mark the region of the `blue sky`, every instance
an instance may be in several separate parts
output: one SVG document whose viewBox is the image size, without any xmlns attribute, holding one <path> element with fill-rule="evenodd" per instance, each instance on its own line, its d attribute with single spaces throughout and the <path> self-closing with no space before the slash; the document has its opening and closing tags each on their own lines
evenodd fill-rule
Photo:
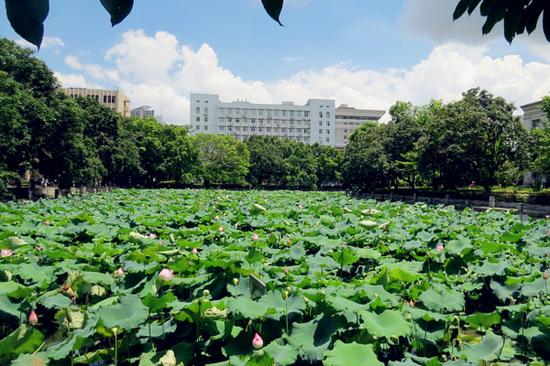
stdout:
<svg viewBox="0 0 550 366">
<path fill-rule="evenodd" d="M 248 99 L 260 102 L 279 102 L 284 99 L 303 103 L 308 97 L 325 97 L 366 108 L 386 108 L 398 98 L 425 104 L 430 98 L 453 99 L 469 87 L 480 85 L 521 105 L 550 92 L 550 85 L 540 79 L 547 73 L 550 80 L 550 48 L 540 34 L 518 40 L 510 47 L 497 29 L 488 37 L 481 37 L 481 18 L 477 16 L 452 23 L 451 16 L 456 0 L 286 0 L 282 18 L 285 27 L 280 27 L 265 14 L 260 0 L 214 0 L 192 1 L 171 0 L 155 1 L 137 0 L 132 14 L 121 24 L 112 28 L 107 14 L 98 1 L 53 0 L 46 24 L 46 43 L 38 56 L 46 61 L 65 86 L 82 86 L 121 87 L 130 97 L 134 105 L 149 104 L 175 122 L 186 123 L 188 111 L 188 93 L 193 92 L 219 93 L 223 99 Z M 19 40 L 4 16 L 0 24 L 1 35 Z"/>
</svg>

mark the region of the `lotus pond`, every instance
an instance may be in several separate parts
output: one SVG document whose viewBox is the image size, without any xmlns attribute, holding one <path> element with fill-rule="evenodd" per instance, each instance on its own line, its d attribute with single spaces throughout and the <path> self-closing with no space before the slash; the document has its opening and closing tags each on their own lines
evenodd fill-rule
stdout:
<svg viewBox="0 0 550 366">
<path fill-rule="evenodd" d="M 267 192 L 240 192 L 193 190 L 121 190 L 110 193 L 36 202 L 0 204 L 0 365 L 238 365 L 306 365 L 377 366 L 543 365 L 550 360 L 550 298 L 547 272 L 550 260 L 550 220 L 522 221 L 512 214 L 493 211 L 479 213 L 444 207 L 358 200 L 339 193 Z"/>
</svg>

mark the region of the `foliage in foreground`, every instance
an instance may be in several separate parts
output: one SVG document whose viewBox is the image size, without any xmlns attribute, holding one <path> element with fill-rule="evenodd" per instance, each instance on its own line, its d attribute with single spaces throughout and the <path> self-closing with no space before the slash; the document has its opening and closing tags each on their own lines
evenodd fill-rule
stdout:
<svg viewBox="0 0 550 366">
<path fill-rule="evenodd" d="M 172 365 L 375 365 L 408 366 L 427 365 L 542 365 L 550 359 L 550 301 L 547 276 L 550 241 L 548 220 L 522 222 L 513 215 L 499 212 L 458 212 L 451 208 L 355 200 L 342 194 L 286 192 L 165 191 L 120 191 L 107 194 L 31 203 L 11 203 L 0 206 L 0 364 L 27 365 L 107 364 Z"/>
</svg>

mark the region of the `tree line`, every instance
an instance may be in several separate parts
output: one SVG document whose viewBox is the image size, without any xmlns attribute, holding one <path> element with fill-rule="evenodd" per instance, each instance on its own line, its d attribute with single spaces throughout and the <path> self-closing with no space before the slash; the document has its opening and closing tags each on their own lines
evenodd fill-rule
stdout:
<svg viewBox="0 0 550 366">
<path fill-rule="evenodd" d="M 251 187 L 305 189 L 319 189 L 337 187 L 366 192 L 381 188 L 430 186 L 436 189 L 449 189 L 476 184 L 488 189 L 496 184 L 520 185 L 526 171 L 531 171 L 539 185 L 545 175 L 550 175 L 550 126 L 544 126 L 529 134 L 514 114 L 515 106 L 503 99 L 478 88 L 467 91 L 459 101 L 445 104 L 436 100 L 425 106 L 414 106 L 410 103 L 397 102 L 390 109 L 391 121 L 385 124 L 365 123 L 352 136 L 345 152 L 319 144 L 310 145 L 272 137 L 255 136 L 243 142 L 231 136 L 202 134 L 190 137 L 186 127 L 159 123 L 156 119 L 124 118 L 90 98 L 69 98 L 60 90 L 56 78 L 43 62 L 33 56 L 33 52 L 4 39 L 0 41 L 0 191 L 5 190 L 8 183 L 17 184 L 27 170 L 64 188 L 83 185 L 111 185 L 125 187 L 191 186 L 198 187 Z M 550 98 L 545 98 L 543 108 L 550 116 Z"/>
<path fill-rule="evenodd" d="M 368 192 L 377 188 L 396 188 L 403 185 L 413 188 L 417 186 L 428 186 L 436 190 L 443 189 L 448 190 L 468 186 L 481 186 L 487 191 L 494 185 L 511 186 L 521 185 L 527 172 L 533 173 L 535 187 L 539 188 L 545 176 L 550 176 L 550 126 L 546 124 L 530 133 L 524 127 L 520 118 L 514 115 L 515 106 L 504 99 L 479 88 L 466 91 L 460 100 L 446 104 L 436 100 L 424 106 L 414 106 L 410 103 L 398 102 L 390 108 L 391 121 L 386 124 L 364 124 L 352 137 L 344 158 L 344 183 L 349 187 Z M 550 115 L 550 98 L 543 99 L 543 109 Z"/>
</svg>

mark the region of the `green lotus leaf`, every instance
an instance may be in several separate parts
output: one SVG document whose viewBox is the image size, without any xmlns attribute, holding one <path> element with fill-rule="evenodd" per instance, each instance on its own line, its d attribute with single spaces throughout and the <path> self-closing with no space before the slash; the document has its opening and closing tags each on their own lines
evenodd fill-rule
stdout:
<svg viewBox="0 0 550 366">
<path fill-rule="evenodd" d="M 130 330 L 139 327 L 148 317 L 148 308 L 144 305 L 139 297 L 134 295 L 130 295 L 121 298 L 119 304 L 103 306 L 97 312 L 97 318 L 102 322 L 104 326 L 110 329 L 115 327 L 119 327 L 126 330 Z"/>
<path fill-rule="evenodd" d="M 464 294 L 460 292 L 439 287 L 438 289 L 431 288 L 425 291 L 421 294 L 419 298 L 422 303 L 429 309 L 433 311 L 439 312 L 443 311 L 447 312 L 460 311 L 464 308 L 465 304 Z"/>
<path fill-rule="evenodd" d="M 496 312 L 493 313 L 477 313 L 470 315 L 466 317 L 466 321 L 473 327 L 477 328 L 488 329 L 492 326 L 501 323 L 501 316 Z"/>
<path fill-rule="evenodd" d="M 296 349 L 289 345 L 282 345 L 281 342 L 273 341 L 267 346 L 263 349 L 273 360 L 276 364 L 281 366 L 294 365 L 298 357 L 298 353 Z"/>
<path fill-rule="evenodd" d="M 325 351 L 327 351 L 330 345 L 332 336 L 344 323 L 340 317 L 324 317 L 317 318 L 307 323 L 294 323 L 291 334 L 288 338 L 288 344 L 297 350 L 300 357 L 310 361 L 319 361 L 323 360 Z"/>
<path fill-rule="evenodd" d="M 359 314 L 362 320 L 361 329 L 365 329 L 371 334 L 379 338 L 384 337 L 388 339 L 392 337 L 398 337 L 410 335 L 412 328 L 412 324 L 406 321 L 400 312 L 392 310 L 387 310 L 380 314 L 378 314 L 371 312 L 363 311 Z"/>
<path fill-rule="evenodd" d="M 4 361 L 8 360 L 15 355 L 34 352 L 42 344 L 44 337 L 42 333 L 38 329 L 22 324 L 14 331 L 0 341 L 0 361 Z"/>
<path fill-rule="evenodd" d="M 474 344 L 465 344 L 464 349 L 461 353 L 461 357 L 463 357 L 468 361 L 473 363 L 477 365 L 482 361 L 488 362 L 497 360 L 499 356 L 504 343 L 503 338 L 494 334 L 493 332 L 489 331 L 482 339 L 480 343 Z"/>
<path fill-rule="evenodd" d="M 333 349 L 325 353 L 326 357 L 322 364 L 326 366 L 355 366 L 359 365 L 382 366 L 385 364 L 378 360 L 373 348 L 372 344 L 367 345 L 355 343 L 356 342 L 347 344 L 339 340 L 335 344 Z"/>
</svg>

